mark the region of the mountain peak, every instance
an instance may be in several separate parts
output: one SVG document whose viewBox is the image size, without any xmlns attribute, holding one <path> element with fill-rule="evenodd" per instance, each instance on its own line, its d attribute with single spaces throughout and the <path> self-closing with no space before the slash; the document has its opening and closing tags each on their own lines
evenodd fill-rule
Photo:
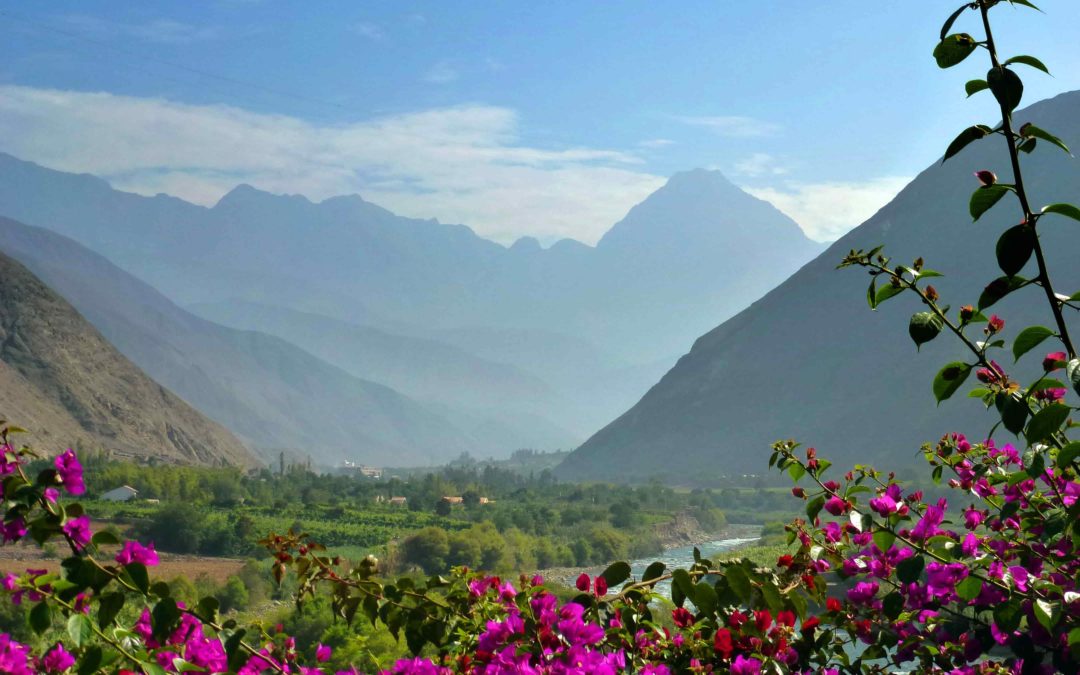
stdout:
<svg viewBox="0 0 1080 675">
<path fill-rule="evenodd" d="M 720 188 L 737 188 L 721 171 L 712 169 L 696 168 L 691 170 L 678 172 L 672 175 L 661 190 L 704 190 Z"/>
<path fill-rule="evenodd" d="M 281 195 L 262 190 L 245 183 L 241 183 L 224 195 L 213 208 L 217 209 L 226 208 L 234 208 L 238 206 L 245 206 L 262 203 L 287 201 L 293 203 L 311 204 L 305 196 L 297 194 L 291 195 Z"/>
</svg>

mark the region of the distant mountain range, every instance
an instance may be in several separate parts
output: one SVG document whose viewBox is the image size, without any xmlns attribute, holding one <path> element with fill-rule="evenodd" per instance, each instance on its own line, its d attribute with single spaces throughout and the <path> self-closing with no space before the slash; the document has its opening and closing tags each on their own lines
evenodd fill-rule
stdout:
<svg viewBox="0 0 1080 675">
<path fill-rule="evenodd" d="M 569 448 L 634 403 L 696 336 L 770 289 L 822 248 L 774 207 L 743 192 L 718 173 L 698 170 L 681 174 L 636 207 L 593 248 L 568 239 L 545 249 L 528 237 L 507 248 L 477 236 L 467 227 L 399 217 L 354 195 L 313 203 L 300 196 L 279 196 L 240 185 L 209 209 L 166 196 L 144 197 L 118 191 L 94 176 L 61 173 L 0 153 L 0 214 L 67 236 L 97 252 L 122 269 L 161 292 L 151 303 L 145 285 L 138 294 L 155 312 L 135 313 L 114 291 L 86 289 L 85 274 L 42 275 L 147 372 L 260 448 L 316 444 L 315 457 L 339 456 L 350 439 L 376 440 L 417 460 L 418 445 L 428 448 L 424 463 L 465 448 L 477 454 L 504 455 L 518 447 Z M 237 329 L 258 329 L 259 337 L 197 323 L 180 306 Z M 414 422 L 391 424 L 384 410 L 416 403 Z M 252 361 L 249 372 L 276 373 L 270 381 L 234 377 L 233 370 Z M 315 365 L 283 374 L 283 351 L 294 365 L 310 355 Z M 416 433 L 423 443 L 403 442 L 405 433 Z"/>
<path fill-rule="evenodd" d="M 885 253 L 904 264 L 924 255 L 927 266 L 947 275 L 933 283 L 953 309 L 976 301 L 983 287 L 1000 273 L 995 263 L 994 246 L 1003 229 L 1018 222 L 1019 211 L 1008 199 L 974 225 L 968 213 L 968 200 L 977 183 L 971 172 L 989 168 L 1008 182 L 1008 156 L 996 135 L 971 146 L 957 157 L 926 169 L 888 205 L 750 307 L 704 335 L 638 403 L 572 453 L 557 470 L 564 478 L 644 480 L 656 477 L 683 483 L 765 472 L 770 444 L 794 436 L 842 466 L 857 462 L 876 462 L 887 468 L 915 463 L 920 445 L 955 430 L 982 439 L 996 417 L 962 394 L 936 408 L 931 393 L 932 377 L 944 363 L 966 357 L 958 341 L 945 334 L 916 352 L 907 332 L 908 318 L 922 306 L 906 294 L 870 312 L 865 299 L 868 277 L 853 270 L 834 270 L 848 250 L 885 245 Z M 1027 184 L 1035 205 L 1080 200 L 1080 161 L 1042 142 L 1035 154 L 1023 157 Z M 1050 215 L 1039 224 L 1058 290 L 1070 294 L 1080 289 L 1080 227 L 1074 221 Z M 1071 148 L 1080 148 L 1080 91 L 1035 104 L 1015 115 L 1018 125 L 1029 121 L 1060 136 Z M 1005 321 L 1008 338 L 1029 324 L 1054 325 L 1035 289 L 1029 289 L 992 307 Z M 995 357 L 1010 370 L 1035 374 L 1041 354 L 1030 355 L 1014 367 L 1011 354 Z M 768 255 L 754 258 L 760 265 L 772 265 Z M 1080 332 L 1075 313 L 1068 318 Z"/>
<path fill-rule="evenodd" d="M 0 410 L 7 421 L 29 430 L 30 440 L 39 452 L 55 454 L 68 447 L 107 451 L 115 457 L 144 460 L 152 458 L 173 463 L 254 465 L 256 460 L 238 439 L 152 380 L 118 352 L 79 313 L 17 261 L 0 252 Z M 0 217 L 0 227 L 7 228 L 11 221 Z"/>
</svg>

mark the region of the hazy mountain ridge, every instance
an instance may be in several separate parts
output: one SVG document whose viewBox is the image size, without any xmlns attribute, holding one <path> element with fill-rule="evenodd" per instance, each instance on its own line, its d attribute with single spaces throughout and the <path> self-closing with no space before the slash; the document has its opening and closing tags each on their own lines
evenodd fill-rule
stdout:
<svg viewBox="0 0 1080 675">
<path fill-rule="evenodd" d="M 936 408 L 931 393 L 931 378 L 944 363 L 966 357 L 962 346 L 945 334 L 917 353 L 907 333 L 908 318 L 922 306 L 906 296 L 885 303 L 876 313 L 868 310 L 864 296 L 869 277 L 859 271 L 834 269 L 848 249 L 885 245 L 885 253 L 902 263 L 924 255 L 928 266 L 947 275 L 933 283 L 952 307 L 975 302 L 984 285 L 999 274 L 993 252 L 999 234 L 1018 219 L 1018 210 L 1007 200 L 973 225 L 967 211 L 968 196 L 977 186 L 971 170 L 986 168 L 1008 177 L 1008 159 L 996 136 L 974 145 L 944 165 L 936 163 L 924 171 L 888 205 L 746 310 L 699 338 L 691 349 L 641 401 L 574 452 L 559 469 L 564 477 L 643 479 L 660 474 L 677 481 L 693 476 L 765 472 L 770 443 L 794 436 L 842 465 L 888 459 L 889 466 L 916 461 L 919 445 L 954 430 L 982 438 L 994 417 L 962 394 Z M 1035 204 L 1073 199 L 1080 193 L 1080 162 L 1043 143 L 1025 162 L 1026 181 Z M 1050 216 L 1039 225 L 1058 290 L 1070 294 L 1080 287 L 1080 272 L 1075 263 L 1080 234 L 1072 221 Z M 1015 115 L 1019 123 L 1030 121 L 1061 136 L 1072 148 L 1080 146 L 1080 91 L 1035 104 Z M 990 309 L 1007 320 L 1006 334 L 1011 337 L 1027 325 L 1053 321 L 1038 312 L 1040 304 L 1011 296 Z M 995 356 L 1009 369 L 1032 374 L 1039 369 L 1036 354 L 1013 366 L 1010 355 Z"/>
<path fill-rule="evenodd" d="M 346 458 L 373 463 L 404 459 L 420 462 L 451 458 L 465 450 L 475 449 L 475 442 L 446 420 L 385 386 L 355 378 L 279 338 L 251 331 L 239 331 L 214 324 L 184 311 L 156 291 L 84 247 L 55 233 L 0 217 L 0 248 L 19 258 L 77 307 L 109 340 L 156 379 L 166 384 L 194 405 L 263 449 L 293 448 L 329 464 Z"/>
<path fill-rule="evenodd" d="M 17 261 L 0 252 L 0 383 L 0 409 L 10 422 L 29 429 L 41 452 L 55 453 L 77 443 L 127 458 L 212 465 L 229 464 L 252 466 L 256 458 L 228 430 L 211 421 L 150 378 L 119 353 L 78 312 Z M 0 227 L 11 221 L 0 218 Z"/>
</svg>

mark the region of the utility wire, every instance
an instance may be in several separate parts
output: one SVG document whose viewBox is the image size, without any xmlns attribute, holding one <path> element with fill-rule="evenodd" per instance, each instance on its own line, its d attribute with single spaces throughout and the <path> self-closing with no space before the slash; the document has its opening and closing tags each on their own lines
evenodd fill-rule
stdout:
<svg viewBox="0 0 1080 675">
<path fill-rule="evenodd" d="M 275 88 L 193 67 L 165 59 L 117 46 L 101 41 L 86 37 L 75 32 L 58 28 L 42 21 L 15 13 L 5 9 L 0 9 L 0 16 L 31 25 L 43 30 L 67 37 L 76 39 L 123 55 L 157 63 L 207 78 L 261 92 L 312 104 L 334 108 L 340 110 L 351 110 L 348 106 L 285 90 Z"/>
</svg>

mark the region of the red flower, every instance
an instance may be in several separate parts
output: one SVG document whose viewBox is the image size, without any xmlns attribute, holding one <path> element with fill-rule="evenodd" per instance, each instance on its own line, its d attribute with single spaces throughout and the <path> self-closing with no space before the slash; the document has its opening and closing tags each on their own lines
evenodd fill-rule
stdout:
<svg viewBox="0 0 1080 675">
<path fill-rule="evenodd" d="M 681 628 L 685 628 L 693 624 L 693 616 L 687 609 L 680 607 L 672 611 L 672 615 L 675 625 Z"/>
<path fill-rule="evenodd" d="M 826 602 L 827 611 L 832 612 L 836 612 L 840 611 L 842 607 L 840 602 L 837 598 L 829 597 Z"/>
<path fill-rule="evenodd" d="M 755 618 L 755 623 L 758 631 L 765 632 L 769 629 L 772 624 L 773 618 L 769 610 L 760 610 L 754 612 Z"/>
<path fill-rule="evenodd" d="M 806 632 L 810 631 L 817 627 L 820 623 L 820 619 L 816 616 L 812 616 L 802 623 L 801 627 L 801 631 Z"/>
<path fill-rule="evenodd" d="M 582 592 L 588 592 L 590 585 L 590 579 L 588 574 L 582 573 L 577 579 L 575 584 L 577 589 Z"/>
<path fill-rule="evenodd" d="M 731 632 L 726 628 L 719 628 L 714 637 L 714 649 L 725 659 L 730 659 L 734 649 Z"/>
<path fill-rule="evenodd" d="M 606 595 L 608 588 L 608 584 L 605 578 L 601 576 L 596 577 L 594 586 L 596 595 L 598 596 L 602 596 Z"/>
<path fill-rule="evenodd" d="M 986 332 L 991 335 L 999 332 L 1005 327 L 1005 321 L 995 314 L 993 314 L 988 321 L 988 325 Z"/>
<path fill-rule="evenodd" d="M 790 567 L 793 562 L 793 556 L 785 554 L 780 556 L 777 561 L 777 566 L 782 567 Z"/>
<path fill-rule="evenodd" d="M 796 620 L 796 615 L 792 611 L 784 610 L 777 613 L 776 619 L 778 624 L 790 627 L 794 627 Z"/>
<path fill-rule="evenodd" d="M 746 622 L 747 616 L 737 610 L 733 611 L 728 620 L 728 625 L 736 629 L 742 626 Z"/>
</svg>

